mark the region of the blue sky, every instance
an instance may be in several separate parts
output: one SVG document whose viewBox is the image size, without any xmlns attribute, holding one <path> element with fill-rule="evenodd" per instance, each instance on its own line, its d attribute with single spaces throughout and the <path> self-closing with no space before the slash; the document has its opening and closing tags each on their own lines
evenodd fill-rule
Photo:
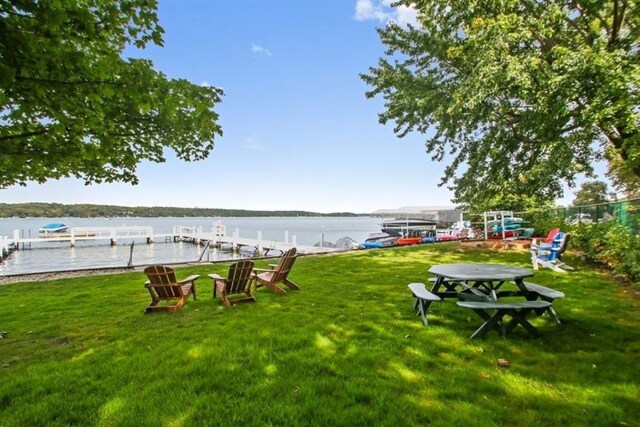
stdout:
<svg viewBox="0 0 640 427">
<path fill-rule="evenodd" d="M 105 184 L 86 186 L 74 178 L 1 190 L 0 200 L 7 203 L 30 202 L 87 203 L 138 206 L 169 206 L 267 210 L 294 209 L 322 212 L 370 212 L 376 209 L 415 205 L 449 205 L 452 194 L 438 185 L 445 164 L 433 163 L 424 149 L 424 137 L 412 134 L 400 140 L 392 133 L 392 125 L 380 126 L 377 114 L 383 110 L 382 99 L 366 100 L 364 93 L 368 89 L 358 76 L 376 63 L 384 50 L 374 29 L 391 19 L 405 22 L 413 19 L 410 9 L 395 10 L 386 6 L 389 0 L 159 0 L 160 23 L 165 30 L 163 48 L 152 46 L 141 52 L 131 51 L 126 55 L 150 58 L 157 69 L 172 77 L 224 88 L 225 96 L 217 108 L 224 134 L 207 160 L 190 163 L 178 161 L 170 153 L 166 164 L 142 163 L 138 168 L 139 185 Z M 574 196 L 569 191 L 563 204 Z"/>
</svg>

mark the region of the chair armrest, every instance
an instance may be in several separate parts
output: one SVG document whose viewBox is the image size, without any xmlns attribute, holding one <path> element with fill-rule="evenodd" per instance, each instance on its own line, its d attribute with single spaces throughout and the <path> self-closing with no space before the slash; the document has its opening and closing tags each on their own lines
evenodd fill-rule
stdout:
<svg viewBox="0 0 640 427">
<path fill-rule="evenodd" d="M 212 279 L 213 280 L 218 280 L 225 279 L 217 274 L 208 274 L 208 277 Z"/>
<path fill-rule="evenodd" d="M 279 264 L 269 264 L 270 269 L 274 269 L 278 267 Z"/>
<path fill-rule="evenodd" d="M 256 268 L 254 268 L 253 270 L 254 274 L 256 272 L 269 272 L 273 271 L 272 269 Z"/>
<path fill-rule="evenodd" d="M 201 276 L 197 275 L 192 275 L 182 280 L 178 281 L 178 284 L 183 284 L 193 282 L 199 278 Z"/>
</svg>

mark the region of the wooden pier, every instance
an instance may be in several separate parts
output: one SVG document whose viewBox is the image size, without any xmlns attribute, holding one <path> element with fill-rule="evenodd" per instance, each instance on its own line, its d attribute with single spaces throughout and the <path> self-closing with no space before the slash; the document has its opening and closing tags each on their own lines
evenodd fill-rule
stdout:
<svg viewBox="0 0 640 427">
<path fill-rule="evenodd" d="M 273 251 L 279 251 L 283 252 L 293 247 L 297 248 L 299 253 L 305 254 L 332 252 L 337 249 L 302 245 L 297 244 L 295 235 L 289 235 L 288 231 L 284 232 L 283 241 L 279 241 L 263 239 L 262 232 L 258 231 L 255 238 L 240 237 L 240 233 L 237 228 L 231 235 L 226 235 L 226 227 L 219 222 L 214 224 L 210 231 L 206 231 L 201 227 L 174 226 L 171 233 L 155 234 L 151 226 L 91 227 L 74 227 L 63 233 L 40 234 L 36 237 L 21 237 L 20 230 L 14 230 L 13 238 L 6 236 L 0 236 L 0 260 L 5 259 L 12 251 L 31 249 L 33 244 L 41 244 L 53 242 L 67 243 L 73 248 L 77 242 L 88 241 L 108 241 L 111 246 L 116 245 L 118 240 L 144 240 L 147 244 L 160 241 L 169 242 L 183 241 L 203 245 L 207 244 L 211 247 L 222 247 L 227 246 L 232 250 L 239 250 L 244 247 L 252 247 L 260 254 L 268 255 Z"/>
<path fill-rule="evenodd" d="M 211 231 L 205 231 L 200 227 L 186 227 L 180 226 L 174 227 L 173 232 L 174 240 L 190 241 L 196 244 L 205 244 L 208 242 L 210 246 L 219 247 L 223 245 L 230 245 L 233 251 L 247 246 L 255 248 L 258 253 L 263 254 L 267 254 L 271 251 L 279 251 L 283 252 L 293 247 L 297 248 L 298 252 L 307 254 L 333 252 L 337 250 L 333 248 L 301 245 L 297 244 L 296 235 L 289 236 L 288 230 L 284 232 L 284 241 L 267 240 L 263 239 L 261 230 L 257 232 L 256 238 L 247 238 L 239 236 L 239 231 L 237 228 L 230 236 L 226 234 L 226 230 L 224 226 L 214 225 Z"/>
<path fill-rule="evenodd" d="M 76 227 L 70 228 L 68 232 L 58 233 L 39 234 L 38 237 L 20 237 L 20 230 L 14 230 L 14 235 L 12 241 L 13 250 L 19 250 L 27 248 L 34 243 L 57 242 L 69 242 L 70 246 L 75 246 L 76 242 L 83 241 L 107 240 L 112 245 L 116 245 L 119 239 L 144 239 L 147 243 L 151 243 L 154 238 L 163 237 L 165 235 L 154 235 L 152 227 L 146 226 L 122 226 L 120 227 Z"/>
</svg>

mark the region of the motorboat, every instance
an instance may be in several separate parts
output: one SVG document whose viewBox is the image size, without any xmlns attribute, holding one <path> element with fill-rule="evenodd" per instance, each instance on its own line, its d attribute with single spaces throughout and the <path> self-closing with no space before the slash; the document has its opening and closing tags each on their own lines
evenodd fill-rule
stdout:
<svg viewBox="0 0 640 427">
<path fill-rule="evenodd" d="M 68 226 L 62 223 L 50 223 L 45 225 L 39 229 L 39 233 L 43 234 L 62 233 L 68 230 Z"/>
<path fill-rule="evenodd" d="M 435 235 L 437 221 L 418 219 L 395 219 L 384 221 L 381 226 L 381 232 L 371 234 L 360 246 L 364 248 L 377 248 L 401 245 L 411 245 L 423 242 L 423 237 Z"/>
<path fill-rule="evenodd" d="M 372 233 L 360 246 L 364 248 L 378 248 L 396 246 L 398 239 L 402 237 L 401 233 L 393 230 L 389 230 L 377 233 Z"/>
</svg>

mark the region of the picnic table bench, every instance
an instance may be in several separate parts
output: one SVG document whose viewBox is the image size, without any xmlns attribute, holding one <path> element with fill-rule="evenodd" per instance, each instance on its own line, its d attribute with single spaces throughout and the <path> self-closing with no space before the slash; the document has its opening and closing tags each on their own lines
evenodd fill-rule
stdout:
<svg viewBox="0 0 640 427">
<path fill-rule="evenodd" d="M 417 310 L 415 314 L 422 317 L 423 322 L 425 326 L 428 326 L 427 313 L 428 309 L 432 302 L 437 301 L 441 301 L 440 297 L 432 293 L 427 290 L 424 283 L 412 283 L 408 285 L 414 297 L 414 310 Z"/>
<path fill-rule="evenodd" d="M 530 282 L 525 281 L 521 284 L 529 292 L 525 294 L 525 298 L 530 301 L 540 300 L 548 302 L 552 304 L 555 299 L 560 299 L 566 297 L 563 292 Z M 546 311 L 559 325 L 561 323 L 557 314 L 551 304 L 545 309 L 536 310 L 538 315 L 542 315 Z"/>
<path fill-rule="evenodd" d="M 472 339 L 482 337 L 491 330 L 495 329 L 504 337 L 519 324 L 523 326 L 528 332 L 535 336 L 538 335 L 537 329 L 530 323 L 526 320 L 526 316 L 532 311 L 537 310 L 545 310 L 552 305 L 547 301 L 504 302 L 457 301 L 457 305 L 464 308 L 471 309 L 485 321 L 471 336 Z M 504 325 L 503 318 L 508 315 L 513 319 L 508 324 Z M 487 310 L 496 311 L 492 315 L 487 312 Z"/>
</svg>

